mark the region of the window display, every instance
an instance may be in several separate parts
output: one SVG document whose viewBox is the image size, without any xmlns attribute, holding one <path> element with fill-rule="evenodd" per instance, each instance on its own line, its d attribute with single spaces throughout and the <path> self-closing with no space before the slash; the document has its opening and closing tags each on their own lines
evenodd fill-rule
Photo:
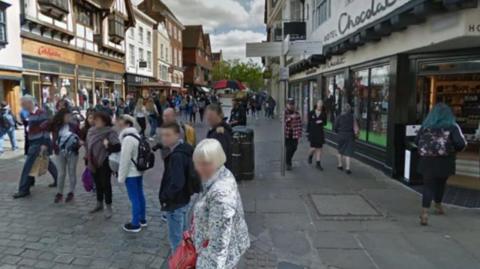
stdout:
<svg viewBox="0 0 480 269">
<path fill-rule="evenodd" d="M 387 139 L 389 92 L 390 82 L 389 78 L 390 68 L 388 65 L 367 69 L 354 71 L 353 104 L 354 115 L 359 123 L 360 131 L 359 139 L 381 147 L 387 147 Z"/>
<path fill-rule="evenodd" d="M 346 91 L 345 84 L 345 78 L 343 74 L 336 74 L 338 75 L 331 76 L 326 78 L 326 86 L 324 92 L 324 102 L 325 108 L 327 112 L 327 124 L 325 127 L 326 129 L 331 130 L 333 129 L 333 125 L 337 116 L 341 113 L 342 106 L 347 100 L 345 92 Z"/>
</svg>

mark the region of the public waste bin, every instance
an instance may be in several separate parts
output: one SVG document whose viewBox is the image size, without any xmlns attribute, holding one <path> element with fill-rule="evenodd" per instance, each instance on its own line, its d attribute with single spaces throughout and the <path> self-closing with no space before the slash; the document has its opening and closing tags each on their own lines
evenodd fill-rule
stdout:
<svg viewBox="0 0 480 269">
<path fill-rule="evenodd" d="M 232 162 L 232 172 L 235 176 L 237 180 L 253 180 L 254 178 L 255 161 L 254 144 L 254 130 L 245 126 L 237 126 L 233 128 Z"/>
</svg>

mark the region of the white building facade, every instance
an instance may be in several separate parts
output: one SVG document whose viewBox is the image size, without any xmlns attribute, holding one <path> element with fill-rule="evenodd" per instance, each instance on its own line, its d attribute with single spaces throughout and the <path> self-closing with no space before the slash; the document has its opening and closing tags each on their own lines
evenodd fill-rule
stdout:
<svg viewBox="0 0 480 269">
<path fill-rule="evenodd" d="M 162 22 L 158 24 L 156 34 L 158 39 L 157 46 L 157 59 L 156 57 L 157 65 L 157 74 L 158 79 L 166 85 L 171 85 L 172 79 L 172 74 L 169 73 L 170 67 L 173 63 L 169 53 L 172 51 L 171 41 L 167 30 L 164 23 Z"/>
<path fill-rule="evenodd" d="M 148 96 L 150 89 L 156 81 L 154 71 L 155 62 L 154 59 L 154 49 L 156 49 L 155 36 L 156 21 L 135 7 L 134 8 L 134 12 L 136 23 L 135 27 L 133 27 L 127 32 L 126 41 L 126 69 L 127 91 L 129 95 L 136 96 Z"/>
<path fill-rule="evenodd" d="M 19 1 L 13 0 L 1 0 L 0 3 L 0 81 L 0 101 L 6 101 L 9 105 L 14 113 L 19 113 L 19 97 L 21 96 L 20 87 L 20 83 L 22 76 L 21 40 L 20 37 L 20 16 L 19 18 L 20 8 Z"/>
</svg>

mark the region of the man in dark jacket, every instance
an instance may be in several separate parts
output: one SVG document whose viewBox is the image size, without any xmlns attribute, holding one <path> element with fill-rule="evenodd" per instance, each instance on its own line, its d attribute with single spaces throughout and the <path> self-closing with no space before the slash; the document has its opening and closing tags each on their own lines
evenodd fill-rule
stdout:
<svg viewBox="0 0 480 269">
<path fill-rule="evenodd" d="M 233 102 L 233 108 L 231 112 L 230 121 L 230 123 L 231 127 L 240 126 L 246 126 L 247 122 L 247 114 L 246 110 L 240 100 L 235 99 Z"/>
<path fill-rule="evenodd" d="M 186 216 L 191 194 L 188 187 L 189 173 L 189 166 L 193 164 L 192 159 L 193 151 L 193 147 L 183 142 L 180 137 L 180 128 L 178 124 L 174 123 L 167 123 L 162 126 L 161 133 L 162 141 L 164 146 L 171 149 L 165 159 L 165 167 L 161 184 L 159 195 L 162 211 L 166 212 L 170 245 L 173 252 L 181 242 L 183 233 L 187 228 L 187 223 Z"/>
<path fill-rule="evenodd" d="M 217 104 L 211 104 L 207 107 L 206 114 L 206 119 L 210 128 L 207 134 L 207 138 L 215 139 L 219 141 L 226 155 L 227 159 L 225 166 L 231 171 L 232 159 L 232 147 L 233 133 L 232 129 L 225 120 L 221 106 Z"/>
</svg>

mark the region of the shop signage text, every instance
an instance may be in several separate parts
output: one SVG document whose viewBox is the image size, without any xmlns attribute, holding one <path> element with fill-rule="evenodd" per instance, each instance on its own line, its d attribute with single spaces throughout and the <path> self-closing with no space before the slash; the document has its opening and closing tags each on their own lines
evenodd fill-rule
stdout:
<svg viewBox="0 0 480 269">
<path fill-rule="evenodd" d="M 38 48 L 38 55 L 43 56 L 51 57 L 55 57 L 59 58 L 62 57 L 61 53 L 56 50 L 53 48 L 41 46 L 41 47 Z"/>
<path fill-rule="evenodd" d="M 360 14 L 354 17 L 346 12 L 342 13 L 339 18 L 338 25 L 338 30 L 342 35 L 346 33 L 349 29 L 358 27 L 359 25 L 363 24 L 370 19 L 375 17 L 391 7 L 395 4 L 397 0 L 385 0 L 377 2 L 376 0 L 371 0 L 371 4 L 369 8 L 360 12 Z"/>
<path fill-rule="evenodd" d="M 471 33 L 480 33 L 480 24 L 472 24 L 468 25 L 468 32 Z"/>
<path fill-rule="evenodd" d="M 324 44 L 332 43 L 345 36 L 354 32 L 364 26 L 387 15 L 396 9 L 410 1 L 408 0 L 373 0 L 355 1 L 351 0 L 346 2 L 344 5 L 339 3 L 341 1 L 332 1 L 333 8 L 332 13 L 332 17 L 325 25 L 322 31 L 324 33 L 323 38 Z"/>
<path fill-rule="evenodd" d="M 333 58 L 326 63 L 327 68 L 333 67 L 344 64 L 346 61 L 345 57 L 343 55 L 342 57 L 334 58 Z"/>
</svg>

